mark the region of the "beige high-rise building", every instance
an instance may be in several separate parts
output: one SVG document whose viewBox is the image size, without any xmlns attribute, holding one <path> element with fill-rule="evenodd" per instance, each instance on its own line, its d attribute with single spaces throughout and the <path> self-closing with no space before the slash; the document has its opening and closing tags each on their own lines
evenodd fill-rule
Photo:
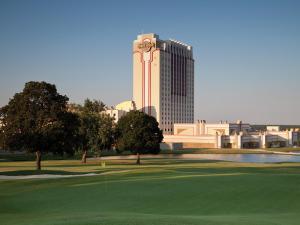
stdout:
<svg viewBox="0 0 300 225">
<path fill-rule="evenodd" d="M 160 127 L 166 135 L 173 133 L 173 127 L 174 123 L 194 123 L 194 63 L 192 47 L 176 40 L 160 40 L 158 35 L 151 33 L 147 34 L 138 35 L 137 39 L 133 43 L 133 99 L 137 108 L 155 117 L 159 123 Z"/>
</svg>

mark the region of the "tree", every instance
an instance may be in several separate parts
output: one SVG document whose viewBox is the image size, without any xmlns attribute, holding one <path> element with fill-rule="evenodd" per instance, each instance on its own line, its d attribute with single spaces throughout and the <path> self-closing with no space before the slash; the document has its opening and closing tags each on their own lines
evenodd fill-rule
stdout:
<svg viewBox="0 0 300 225">
<path fill-rule="evenodd" d="M 113 139 L 114 135 L 114 124 L 113 119 L 108 115 L 91 112 L 83 111 L 84 112 L 79 114 L 80 120 L 80 126 L 79 130 L 80 136 L 80 144 L 82 152 L 82 163 L 86 163 L 87 153 L 89 149 L 95 152 L 100 152 L 105 149 L 110 149 L 114 141 Z"/>
<path fill-rule="evenodd" d="M 94 113 L 89 113 L 85 112 L 79 114 L 80 120 L 79 137 L 80 135 L 80 145 L 82 152 L 82 163 L 86 163 L 86 161 L 88 149 L 94 150 L 94 152 L 97 148 L 98 140 L 99 120 L 99 115 Z"/>
<path fill-rule="evenodd" d="M 4 138 L 4 134 L 1 124 L 0 127 L 0 150 L 4 150 L 5 148 Z M 1 122 L 1 118 L 0 120 Z"/>
<path fill-rule="evenodd" d="M 105 105 L 102 101 L 98 100 L 90 100 L 88 97 L 86 100 L 85 98 L 83 105 L 75 103 L 70 103 L 67 105 L 68 111 L 79 114 L 84 113 L 98 113 L 98 114 L 104 111 L 105 109 Z"/>
<path fill-rule="evenodd" d="M 131 111 L 119 119 L 116 129 L 117 141 L 116 140 L 117 149 L 121 151 L 128 150 L 137 155 L 137 164 L 140 164 L 140 154 L 151 153 L 155 153 L 153 154 L 159 153 L 160 149 L 160 144 L 163 138 L 162 131 L 158 128 L 158 123 L 155 118 L 144 113 L 139 111 Z"/>
<path fill-rule="evenodd" d="M 105 105 L 102 101 L 98 100 L 93 100 L 93 101 L 88 98 L 86 99 L 85 99 L 84 103 L 80 110 L 88 113 L 99 113 L 105 110 Z"/>
<path fill-rule="evenodd" d="M 68 112 L 64 112 L 61 116 L 61 121 L 62 125 L 60 131 L 60 135 L 61 136 L 57 137 L 56 141 L 60 141 L 60 145 L 58 147 L 63 149 L 63 151 L 59 151 L 58 153 L 63 154 L 61 153 L 66 153 L 69 155 L 73 155 L 76 150 L 78 149 L 80 142 L 79 138 L 79 134 L 80 120 L 78 115 L 74 113 Z"/>
<path fill-rule="evenodd" d="M 111 149 L 112 146 L 114 142 L 115 131 L 114 126 L 115 128 L 114 118 L 110 117 L 110 116 L 105 114 L 101 114 L 99 118 L 98 138 L 98 144 L 99 150 Z"/>
<path fill-rule="evenodd" d="M 65 152 L 71 154 L 74 152 L 79 122 L 77 115 L 67 111 L 66 105 L 67 105 L 68 98 L 58 93 L 55 85 L 44 82 L 36 82 L 32 81 L 25 84 L 23 91 L 15 94 L 8 104 L 0 109 L 0 116 L 2 124 L 2 128 L 4 135 L 5 146 L 10 150 L 25 150 L 31 152 L 35 152 L 36 156 L 36 166 L 37 170 L 41 170 L 41 161 L 42 153 L 47 152 L 58 153 L 62 154 Z"/>
</svg>

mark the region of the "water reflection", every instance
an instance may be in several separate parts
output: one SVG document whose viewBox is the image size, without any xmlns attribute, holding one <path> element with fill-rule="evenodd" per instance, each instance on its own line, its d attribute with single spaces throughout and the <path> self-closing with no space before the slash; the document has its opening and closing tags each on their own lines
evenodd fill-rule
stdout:
<svg viewBox="0 0 300 225">
<path fill-rule="evenodd" d="M 197 157 L 199 157 L 199 159 L 203 159 L 220 160 L 224 161 L 243 162 L 264 163 L 288 162 L 300 162 L 300 156 L 293 155 L 289 155 L 269 154 L 197 154 Z"/>
<path fill-rule="evenodd" d="M 167 159 L 177 159 L 182 160 L 180 159 L 189 160 L 216 160 L 227 161 L 238 162 L 261 163 L 266 163 L 289 162 L 300 162 L 300 155 L 292 155 L 272 154 L 160 154 L 156 155 L 143 155 L 143 159 L 158 159 L 162 158 Z M 110 159 L 136 159 L 136 155 L 130 155 L 128 156 L 111 156 L 103 157 L 101 158 Z"/>
</svg>

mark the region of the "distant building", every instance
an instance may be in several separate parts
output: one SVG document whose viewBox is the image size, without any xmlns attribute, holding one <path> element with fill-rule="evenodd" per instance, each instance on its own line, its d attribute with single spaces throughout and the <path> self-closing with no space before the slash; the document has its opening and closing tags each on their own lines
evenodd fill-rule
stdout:
<svg viewBox="0 0 300 225">
<path fill-rule="evenodd" d="M 276 132 L 280 131 L 281 127 L 280 129 L 280 126 L 272 126 L 274 125 L 270 126 L 270 125 L 266 127 L 267 131 L 278 131 Z"/>
<path fill-rule="evenodd" d="M 116 105 L 115 108 L 115 109 L 120 110 L 124 110 L 122 111 L 128 112 L 132 110 L 135 110 L 136 109 L 135 102 L 133 101 L 126 101 L 122 102 Z"/>
<path fill-rule="evenodd" d="M 300 131 L 295 129 L 280 131 L 280 126 L 270 127 L 266 131 L 254 132 L 249 124 L 245 124 L 238 120 L 237 123 L 230 123 L 224 122 L 208 124 L 204 119 L 193 124 L 174 124 L 174 135 L 164 135 L 163 144 L 160 146 L 164 149 L 175 149 L 177 148 L 181 149 L 190 148 L 235 148 L 239 149 L 244 148 L 258 148 L 281 147 L 295 146 L 299 144 L 300 138 Z"/>
<path fill-rule="evenodd" d="M 108 115 L 113 118 L 114 118 L 115 122 L 119 122 L 117 121 L 128 112 L 136 109 L 135 104 L 133 101 L 125 101 L 121 103 L 120 103 L 114 107 L 109 108 L 102 112 Z"/>
<path fill-rule="evenodd" d="M 137 109 L 155 117 L 164 134 L 169 134 L 173 133 L 173 128 L 175 123 L 194 123 L 194 63 L 192 46 L 183 43 L 175 40 L 161 40 L 158 35 L 151 33 L 138 35 L 137 39 L 133 43 L 133 99 L 136 104 Z"/>
<path fill-rule="evenodd" d="M 215 134 L 222 135 L 232 135 L 236 133 L 243 132 L 249 132 L 251 129 L 250 124 L 246 124 L 241 121 L 237 121 L 236 123 L 229 123 L 226 121 L 222 121 L 219 123 L 208 124 L 205 120 L 200 120 L 202 121 L 197 121 L 197 123 L 189 124 L 174 124 L 174 135 L 217 135 Z"/>
</svg>

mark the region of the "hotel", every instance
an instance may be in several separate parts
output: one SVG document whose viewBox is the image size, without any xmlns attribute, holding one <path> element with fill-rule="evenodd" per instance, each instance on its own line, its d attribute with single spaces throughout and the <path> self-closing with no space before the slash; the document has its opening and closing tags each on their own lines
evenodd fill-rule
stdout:
<svg viewBox="0 0 300 225">
<path fill-rule="evenodd" d="M 136 40 L 133 41 L 133 100 L 122 102 L 115 107 L 106 110 L 106 113 L 115 118 L 115 123 L 121 117 L 131 110 L 141 110 L 157 119 L 160 127 L 163 131 L 164 135 L 163 143 L 161 145 L 161 149 L 180 149 L 203 148 L 233 148 L 237 149 L 248 148 L 256 148 L 285 147 L 299 145 L 300 141 L 300 131 L 296 129 L 285 130 L 278 126 L 268 126 L 263 130 L 255 130 L 248 124 L 241 121 L 234 122 L 206 123 L 206 119 L 194 122 L 194 67 L 193 50 L 191 46 L 175 40 L 161 40 L 158 35 L 152 33 L 138 35 Z"/>
<path fill-rule="evenodd" d="M 175 40 L 161 40 L 158 35 L 151 33 L 138 35 L 137 38 L 133 43 L 133 101 L 135 102 L 136 108 L 156 118 L 164 134 L 172 134 L 174 130 L 174 123 L 194 123 L 194 66 L 193 51 L 191 46 Z"/>
</svg>

